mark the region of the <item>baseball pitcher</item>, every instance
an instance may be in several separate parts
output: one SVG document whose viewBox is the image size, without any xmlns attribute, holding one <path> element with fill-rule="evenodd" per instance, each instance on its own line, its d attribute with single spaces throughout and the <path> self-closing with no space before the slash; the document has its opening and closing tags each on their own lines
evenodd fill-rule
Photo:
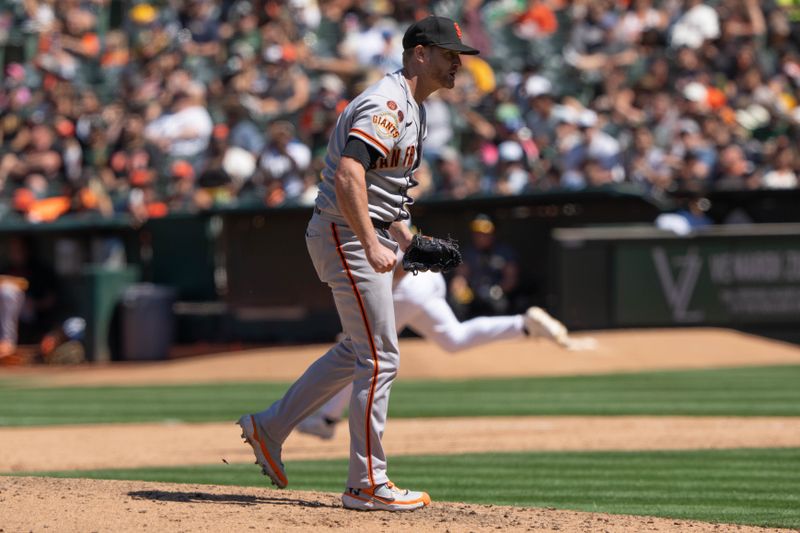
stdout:
<svg viewBox="0 0 800 533">
<path fill-rule="evenodd" d="M 407 191 L 416 184 L 413 174 L 420 162 L 425 126 L 424 100 L 437 89 L 452 88 L 461 63 L 460 54 L 478 54 L 478 50 L 462 44 L 460 26 L 449 18 L 430 16 L 411 25 L 403 37 L 403 69 L 387 75 L 355 98 L 342 112 L 329 142 L 321 184 L 313 215 L 306 230 L 306 245 L 319 278 L 331 288 L 345 337 L 306 370 L 281 399 L 262 412 L 242 416 L 238 422 L 263 471 L 281 489 L 289 483 L 281 457 L 281 446 L 294 427 L 350 383 L 354 386 L 349 400 L 350 424 L 350 457 L 347 487 L 341 502 L 348 509 L 401 511 L 421 508 L 431 503 L 427 492 L 400 489 L 390 481 L 382 441 L 391 386 L 398 370 L 399 352 L 392 298 L 392 275 L 399 249 L 407 251 L 414 238 L 405 223 L 412 200 Z M 447 246 L 434 246 L 447 253 Z"/>
</svg>

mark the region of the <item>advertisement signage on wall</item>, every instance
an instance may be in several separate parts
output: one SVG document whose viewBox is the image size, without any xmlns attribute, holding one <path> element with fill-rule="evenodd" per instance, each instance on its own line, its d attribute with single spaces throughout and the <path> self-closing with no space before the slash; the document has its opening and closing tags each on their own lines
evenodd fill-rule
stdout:
<svg viewBox="0 0 800 533">
<path fill-rule="evenodd" d="M 703 240 L 647 242 L 623 242 L 614 248 L 614 307 L 617 325 L 630 326 L 654 324 L 725 324 L 800 321 L 800 242 L 796 239 L 732 239 L 724 240 Z"/>
</svg>

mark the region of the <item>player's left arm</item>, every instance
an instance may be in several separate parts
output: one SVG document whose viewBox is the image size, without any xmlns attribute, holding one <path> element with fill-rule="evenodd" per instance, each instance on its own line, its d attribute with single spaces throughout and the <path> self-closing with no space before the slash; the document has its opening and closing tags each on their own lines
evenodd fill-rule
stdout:
<svg viewBox="0 0 800 533">
<path fill-rule="evenodd" d="M 413 235 L 405 221 L 395 221 L 390 226 L 388 231 L 399 245 L 401 250 L 405 251 L 410 244 L 413 237 Z"/>
</svg>

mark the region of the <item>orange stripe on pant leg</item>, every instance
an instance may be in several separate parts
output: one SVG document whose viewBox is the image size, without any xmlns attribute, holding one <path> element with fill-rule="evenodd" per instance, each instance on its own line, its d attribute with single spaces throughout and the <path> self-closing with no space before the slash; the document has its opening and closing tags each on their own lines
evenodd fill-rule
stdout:
<svg viewBox="0 0 800 533">
<path fill-rule="evenodd" d="M 369 481 L 371 486 L 375 485 L 373 477 L 372 467 L 371 440 L 370 434 L 371 424 L 371 413 L 378 374 L 378 358 L 373 336 L 366 312 L 362 297 L 358 289 L 345 257 L 335 224 L 331 222 L 331 228 L 332 232 L 342 264 L 349 279 L 354 293 L 359 306 L 360 311 L 366 330 L 374 365 L 373 377 L 369 392 L 365 415 L 366 441 Z"/>
</svg>

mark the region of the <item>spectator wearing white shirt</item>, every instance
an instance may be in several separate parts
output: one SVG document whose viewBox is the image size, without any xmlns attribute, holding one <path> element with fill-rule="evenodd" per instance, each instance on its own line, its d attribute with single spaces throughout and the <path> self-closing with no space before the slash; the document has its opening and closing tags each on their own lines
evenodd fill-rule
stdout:
<svg viewBox="0 0 800 533">
<path fill-rule="evenodd" d="M 173 159 L 182 159 L 189 160 L 196 169 L 203 163 L 205 153 L 208 147 L 213 128 L 212 118 L 204 105 L 204 88 L 199 83 L 191 82 L 184 89 L 177 92 L 174 96 L 170 111 L 151 122 L 145 129 L 145 135 L 147 139 L 155 144 L 167 155 Z"/>
<path fill-rule="evenodd" d="M 670 36 L 670 43 L 673 48 L 678 48 L 684 46 L 695 49 L 700 48 L 706 40 L 712 40 L 720 37 L 720 22 L 718 13 L 714 8 L 704 4 L 701 0 L 684 0 L 684 11 L 672 28 Z"/>
<path fill-rule="evenodd" d="M 555 101 L 552 82 L 541 75 L 535 74 L 526 79 L 523 85 L 522 93 L 526 100 L 528 111 L 525 116 L 526 124 L 532 133 L 533 139 L 537 144 L 543 147 L 548 147 L 553 144 L 556 134 L 557 119 L 555 112 Z"/>
<path fill-rule="evenodd" d="M 269 135 L 270 140 L 260 158 L 259 164 L 267 182 L 274 181 L 279 181 L 282 185 L 287 200 L 292 200 L 301 196 L 305 188 L 304 173 L 311 161 L 311 151 L 307 146 L 295 138 L 295 128 L 289 121 L 277 121 L 271 125 Z"/>
<path fill-rule="evenodd" d="M 794 149 L 789 146 L 785 146 L 777 151 L 773 157 L 771 163 L 770 168 L 763 177 L 761 181 L 761 187 L 771 189 L 790 189 L 797 188 L 798 184 L 798 178 L 795 171 L 796 167 L 797 155 Z"/>
<path fill-rule="evenodd" d="M 640 41 L 642 34 L 648 31 L 653 30 L 660 32 L 666 28 L 668 21 L 667 17 L 664 11 L 660 10 L 653 5 L 653 0 L 634 0 L 629 6 L 627 11 L 618 22 L 616 29 L 621 39 L 627 42 L 634 43 Z"/>
<path fill-rule="evenodd" d="M 622 150 L 619 142 L 599 127 L 597 113 L 588 109 L 584 109 L 578 113 L 577 124 L 581 133 L 581 142 L 577 144 L 564 155 L 564 162 L 567 168 L 574 171 L 583 167 L 585 162 L 590 159 L 595 161 L 604 169 L 611 172 L 612 181 L 617 182 L 624 181 L 625 173 L 622 163 Z M 583 185 L 586 185 L 585 176 Z"/>
</svg>

